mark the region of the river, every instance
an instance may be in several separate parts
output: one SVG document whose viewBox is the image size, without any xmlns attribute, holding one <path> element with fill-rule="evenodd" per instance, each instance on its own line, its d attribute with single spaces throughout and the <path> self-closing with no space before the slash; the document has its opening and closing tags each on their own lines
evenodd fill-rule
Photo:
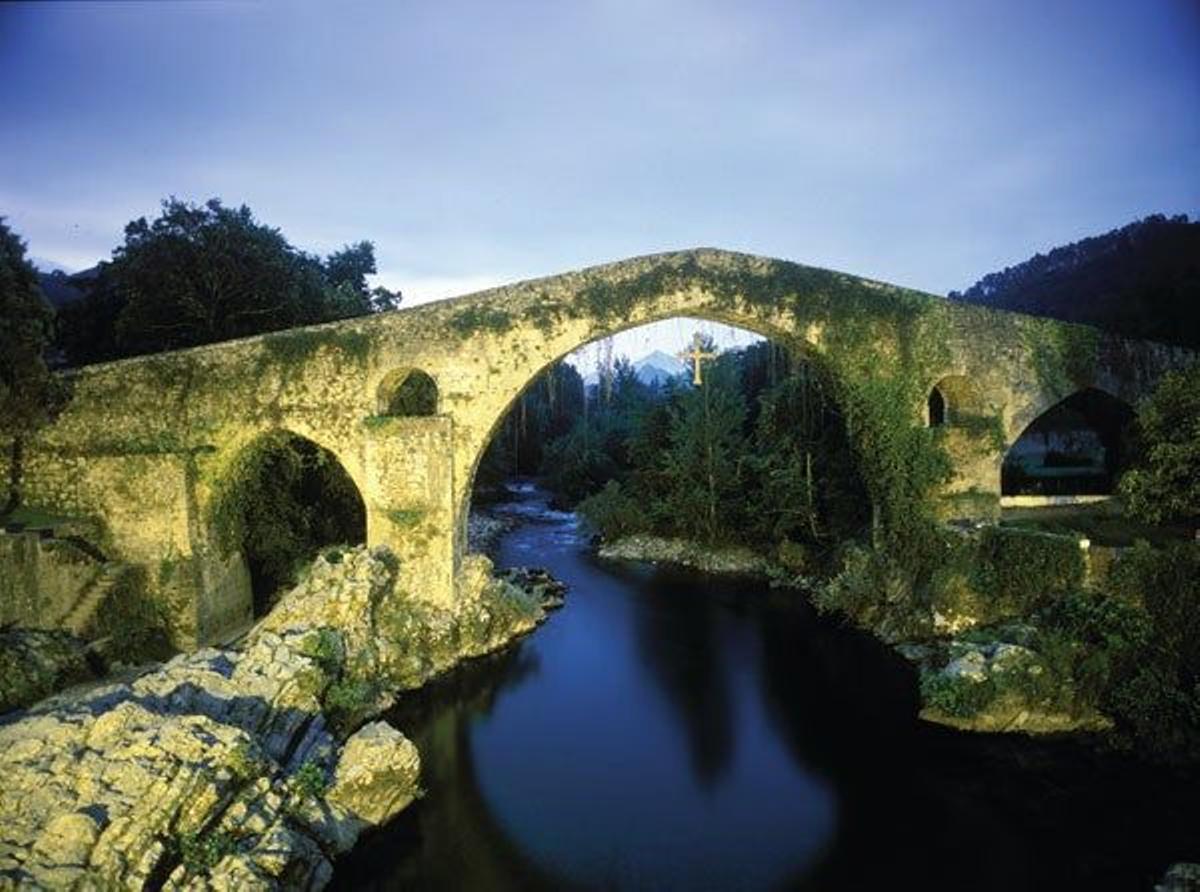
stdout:
<svg viewBox="0 0 1200 892">
<path fill-rule="evenodd" d="M 1140 766 L 1075 741 L 963 734 L 917 721 L 916 683 L 911 668 L 875 639 L 815 614 L 800 597 L 748 581 L 716 580 L 647 565 L 611 563 L 593 557 L 575 515 L 550 510 L 546 493 L 525 482 L 505 510 L 527 521 L 500 541 L 497 566 L 542 565 L 570 586 L 566 605 L 535 633 L 497 656 L 474 662 L 404 700 L 388 719 L 412 738 L 422 753 L 424 798 L 337 863 L 334 888 L 506 890 L 573 889 L 1145 889 L 1170 861 L 1194 855 L 1194 778 Z"/>
</svg>

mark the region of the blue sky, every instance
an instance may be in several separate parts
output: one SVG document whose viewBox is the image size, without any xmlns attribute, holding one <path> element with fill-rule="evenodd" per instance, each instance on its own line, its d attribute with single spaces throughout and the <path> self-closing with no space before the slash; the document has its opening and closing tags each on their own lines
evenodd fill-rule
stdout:
<svg viewBox="0 0 1200 892">
<path fill-rule="evenodd" d="M 511 2 L 409 4 L 105 3 L 0 5 L 0 212 L 27 241 L 31 255 L 76 269 L 109 255 L 130 218 L 155 214 L 164 196 L 245 203 L 298 246 L 323 253 L 363 237 L 375 241 L 383 284 L 404 289 L 409 302 L 654 251 L 708 245 L 783 257 L 941 293 L 1051 246 L 1109 229 L 1151 212 L 1196 214 L 1200 207 L 1200 5 L 1191 0 L 1004 2 Z"/>
</svg>

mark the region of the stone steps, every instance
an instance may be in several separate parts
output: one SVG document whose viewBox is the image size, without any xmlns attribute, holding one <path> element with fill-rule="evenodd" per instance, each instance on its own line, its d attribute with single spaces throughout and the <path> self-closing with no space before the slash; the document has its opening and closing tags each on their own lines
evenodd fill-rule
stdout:
<svg viewBox="0 0 1200 892">
<path fill-rule="evenodd" d="M 108 596 L 117 585 L 128 568 L 125 564 L 114 562 L 104 564 L 91 584 L 85 589 L 72 607 L 56 622 L 57 626 L 79 637 L 83 638 L 95 619 L 97 613 Z"/>
</svg>

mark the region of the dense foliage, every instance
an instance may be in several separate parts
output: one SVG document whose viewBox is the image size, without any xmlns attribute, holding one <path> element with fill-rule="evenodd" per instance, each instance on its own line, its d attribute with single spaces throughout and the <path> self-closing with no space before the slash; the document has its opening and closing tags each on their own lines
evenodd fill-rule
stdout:
<svg viewBox="0 0 1200 892">
<path fill-rule="evenodd" d="M 242 451 L 215 499 L 214 519 L 225 540 L 224 548 L 239 548 L 246 559 L 251 578 L 256 615 L 263 615 L 280 589 L 294 583 L 302 566 L 325 545 L 356 544 L 365 540 L 365 509 L 354 483 L 332 454 L 304 439 L 283 431 L 262 435 Z"/>
<path fill-rule="evenodd" d="M 520 395 L 495 432 L 477 471 L 475 484 L 477 492 L 492 492 L 506 477 L 539 474 L 546 465 L 546 448 L 570 431 L 575 421 L 584 412 L 584 390 L 582 378 L 571 364 L 559 361 L 548 368 Z"/>
<path fill-rule="evenodd" d="M 972 582 L 977 590 L 990 600 L 1013 606 L 1018 614 L 1026 612 L 1043 600 L 1061 596 L 1079 589 L 1082 583 L 1085 569 L 1083 554 L 1075 537 L 1050 535 L 1028 530 L 992 526 L 982 530 L 972 569 Z"/>
<path fill-rule="evenodd" d="M 1200 222 L 1191 222 L 1183 215 L 1170 218 L 1156 214 L 1103 235 L 1083 239 L 986 276 L 963 292 L 950 292 L 950 298 L 1006 309 L 1096 325 L 1121 334 L 1200 348 Z"/>
<path fill-rule="evenodd" d="M 9 513 L 20 501 L 19 487 L 21 438 L 48 420 L 57 392 L 57 386 L 47 369 L 43 356 L 53 332 L 53 313 L 41 294 L 36 272 L 25 256 L 25 245 L 0 217 L 0 436 L 0 445 L 11 450 L 10 461 L 11 479 L 5 483 L 8 493 L 5 504 L 0 505 L 0 514 Z"/>
<path fill-rule="evenodd" d="M 1123 476 L 1120 486 L 1128 511 L 1139 519 L 1152 523 L 1200 519 L 1200 362 L 1185 370 L 1165 375 L 1149 399 L 1142 404 L 1137 421 L 1138 458 L 1133 468 Z"/>
<path fill-rule="evenodd" d="M 776 345 L 764 342 L 740 351 L 725 353 L 706 369 L 701 387 L 671 380 L 659 386 L 641 381 L 628 361 L 617 361 L 599 385 L 585 390 L 575 370 L 560 364 L 536 382 L 510 413 L 481 467 L 480 479 L 493 479 L 507 468 L 543 473 L 550 487 L 608 537 L 644 531 L 714 543 L 747 543 L 760 547 L 783 545 L 793 559 L 805 551 L 800 544 L 825 554 L 839 538 L 860 534 L 869 523 L 868 502 L 830 380 L 816 364 L 793 358 Z"/>
<path fill-rule="evenodd" d="M 61 308 L 59 343 L 73 365 L 185 347 L 395 308 L 400 295 L 367 287 L 366 276 L 376 271 L 373 245 L 366 241 L 347 246 L 323 260 L 293 248 L 278 230 L 257 221 L 248 207 L 226 208 L 217 198 L 197 206 L 173 198 L 163 202 L 161 215 L 151 222 L 142 217 L 126 225 L 124 242 L 88 282 L 88 296 Z"/>
</svg>

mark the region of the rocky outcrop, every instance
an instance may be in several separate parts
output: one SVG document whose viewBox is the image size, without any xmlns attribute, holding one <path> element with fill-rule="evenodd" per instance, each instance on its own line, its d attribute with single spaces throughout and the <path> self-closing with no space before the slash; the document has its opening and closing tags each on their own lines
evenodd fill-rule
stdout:
<svg viewBox="0 0 1200 892">
<path fill-rule="evenodd" d="M 29 705 L 72 684 L 93 678 L 93 674 L 87 659 L 87 651 L 84 642 L 65 632 L 24 629 L 0 630 L 0 714 L 13 709 Z"/>
<path fill-rule="evenodd" d="M 706 573 L 761 576 L 768 575 L 774 566 L 771 562 L 747 548 L 736 546 L 707 546 L 686 540 L 638 534 L 603 543 L 596 552 L 603 558 L 667 563 L 693 568 Z"/>
<path fill-rule="evenodd" d="M 207 649 L 180 656 L 129 681 L 56 696 L 0 722 L 0 773 L 6 780 L 0 804 L 0 888 L 36 888 L 297 889 L 321 888 L 331 877 L 331 858 L 352 846 L 362 828 L 385 821 L 418 796 L 418 752 L 401 734 L 381 722 L 348 731 L 387 699 L 388 685 L 416 684 L 464 657 L 494 649 L 532 626 L 544 616 L 538 600 L 504 579 L 484 585 L 479 597 L 450 611 L 394 594 L 397 566 L 387 553 L 360 548 L 344 553 L 336 563 L 319 558 L 304 581 L 235 649 Z"/>
<path fill-rule="evenodd" d="M 1035 734 L 1105 730 L 1111 727 L 1111 721 L 1078 697 L 1071 679 L 1060 677 L 1036 649 L 1037 629 L 1016 623 L 997 629 L 992 637 L 977 633 L 974 638 L 959 638 L 930 645 L 900 644 L 896 649 L 920 668 L 923 706 L 920 718 L 964 730 L 987 732 L 1023 732 Z"/>
<path fill-rule="evenodd" d="M 472 511 L 468 518 L 468 550 L 474 553 L 492 554 L 500 539 L 519 524 L 519 520 L 515 517 L 476 511 Z"/>
<path fill-rule="evenodd" d="M 491 561 L 477 554 L 464 561 L 460 590 L 475 593 L 447 609 L 417 598 L 391 595 L 398 567 L 387 551 L 358 548 L 342 553 L 335 564 L 326 557 L 317 557 L 304 579 L 252 632 L 323 628 L 338 630 L 345 658 L 344 682 L 375 688 L 380 694 L 374 710 L 385 708 L 393 691 L 417 688 L 462 660 L 492 652 L 544 621 L 546 602 L 553 593 L 531 586 L 528 590 L 514 581 L 521 577 L 493 576 Z"/>
<path fill-rule="evenodd" d="M 242 651 L 205 650 L 176 658 L 130 683 L 100 686 L 80 695 L 53 698 L 0 727 L 0 769 L 7 782 L 0 813 L 0 884 L 62 889 L 87 879 L 130 889 L 165 881 L 168 888 L 203 887 L 196 878 L 218 865 L 263 889 L 282 878 L 308 885 L 330 874 L 328 857 L 353 840 L 350 830 L 323 833 L 287 808 L 298 797 L 293 780 L 303 764 L 326 772 L 337 760 L 337 743 L 323 719 L 320 698 L 329 684 L 328 672 L 311 653 L 311 633 L 261 634 Z M 327 823 L 335 827 L 356 817 L 329 806 Z"/>
</svg>

